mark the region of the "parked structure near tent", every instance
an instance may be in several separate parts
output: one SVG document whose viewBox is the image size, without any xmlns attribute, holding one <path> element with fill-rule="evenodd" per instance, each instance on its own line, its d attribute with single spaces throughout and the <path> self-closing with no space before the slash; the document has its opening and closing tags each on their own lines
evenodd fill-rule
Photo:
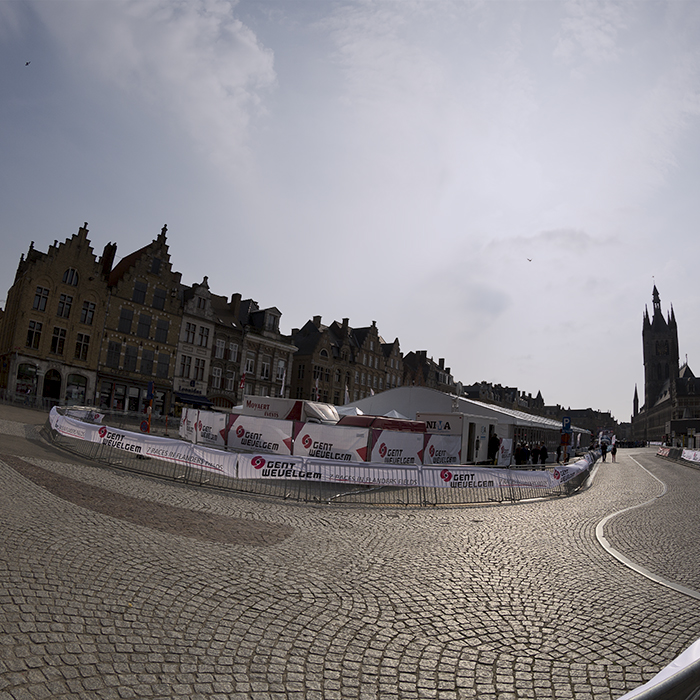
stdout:
<svg viewBox="0 0 700 700">
<path fill-rule="evenodd" d="M 541 442 L 546 445 L 551 457 L 561 443 L 562 424 L 557 420 L 497 406 L 448 394 L 424 387 L 406 386 L 386 391 L 349 404 L 370 415 L 384 415 L 393 410 L 411 419 L 425 421 L 427 425 L 427 432 L 441 432 L 445 434 L 460 434 L 462 438 L 462 456 L 465 463 L 486 462 L 488 440 L 495 433 L 500 439 L 512 440 L 513 444 Z M 590 431 L 573 426 L 572 431 L 572 444 L 574 448 L 586 449 L 591 443 Z"/>
</svg>

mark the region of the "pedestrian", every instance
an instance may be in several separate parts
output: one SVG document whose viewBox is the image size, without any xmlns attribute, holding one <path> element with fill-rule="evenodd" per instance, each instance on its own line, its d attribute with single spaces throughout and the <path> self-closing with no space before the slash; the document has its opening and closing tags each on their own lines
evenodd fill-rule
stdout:
<svg viewBox="0 0 700 700">
<path fill-rule="evenodd" d="M 524 443 L 522 450 L 522 464 L 525 465 L 529 464 L 530 456 L 531 453 L 530 448 L 528 443 Z"/>
<path fill-rule="evenodd" d="M 532 465 L 537 465 L 539 461 L 540 453 L 540 443 L 535 442 L 533 446 L 531 452 Z"/>
<path fill-rule="evenodd" d="M 561 457 L 562 448 L 561 445 L 558 445 L 556 451 L 556 459 L 557 463 L 560 463 Z"/>
<path fill-rule="evenodd" d="M 497 462 L 498 453 L 500 448 L 500 440 L 495 432 L 494 432 L 489 439 L 488 443 L 487 452 L 487 459 L 488 463 L 492 464 L 496 464 Z"/>
<path fill-rule="evenodd" d="M 540 452 L 540 460 L 542 465 L 546 464 L 546 463 L 548 456 L 548 451 L 546 446 L 543 442 L 541 445 Z"/>
<path fill-rule="evenodd" d="M 514 459 L 516 466 L 520 466 L 522 464 L 523 452 L 522 444 L 518 443 L 515 449 L 514 454 Z"/>
<path fill-rule="evenodd" d="M 604 462 L 606 461 L 607 447 L 607 443 L 603 441 L 601 444 L 601 451 L 602 461 Z"/>
<path fill-rule="evenodd" d="M 613 463 L 616 462 L 616 458 L 617 448 L 616 443 L 613 443 L 613 444 L 611 448 L 611 460 Z"/>
</svg>

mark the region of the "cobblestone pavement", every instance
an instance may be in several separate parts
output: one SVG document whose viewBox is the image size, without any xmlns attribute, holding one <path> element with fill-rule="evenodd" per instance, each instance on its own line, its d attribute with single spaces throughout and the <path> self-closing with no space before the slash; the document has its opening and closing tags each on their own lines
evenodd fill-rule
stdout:
<svg viewBox="0 0 700 700">
<path fill-rule="evenodd" d="M 607 515 L 654 498 L 663 488 L 633 457 L 667 484 L 668 493 L 650 505 L 612 518 L 605 533 L 612 546 L 658 574 L 697 589 L 700 553 L 691 528 L 696 521 L 700 471 L 661 461 L 652 450 L 622 450 L 616 464 L 602 463 L 589 490 L 569 498 L 512 505 L 422 509 L 304 505 L 199 490 L 97 467 L 53 449 L 38 437 L 37 427 L 45 418 L 5 410 L 0 419 L 0 700 L 43 698 L 332 699 L 495 698 L 613 699 L 644 683 L 700 636 L 700 610 L 695 599 L 649 581 L 612 558 L 595 539 L 595 526 Z"/>
</svg>

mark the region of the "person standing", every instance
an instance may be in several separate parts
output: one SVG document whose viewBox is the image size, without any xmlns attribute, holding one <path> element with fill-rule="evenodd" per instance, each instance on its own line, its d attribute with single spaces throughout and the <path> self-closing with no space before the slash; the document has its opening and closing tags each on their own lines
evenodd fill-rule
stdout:
<svg viewBox="0 0 700 700">
<path fill-rule="evenodd" d="M 616 462 L 616 458 L 617 448 L 616 443 L 613 443 L 613 444 L 611 448 L 611 460 L 613 463 Z"/>
<path fill-rule="evenodd" d="M 531 453 L 532 464 L 537 465 L 539 461 L 540 453 L 540 443 L 535 442 L 532 448 Z"/>
<path fill-rule="evenodd" d="M 498 454 L 500 447 L 500 440 L 495 432 L 489 437 L 487 452 L 487 457 L 488 463 L 493 464 L 497 463 Z"/>
<path fill-rule="evenodd" d="M 542 442 L 540 449 L 540 461 L 542 465 L 546 464 L 546 463 L 548 456 L 548 451 L 546 445 Z"/>
<path fill-rule="evenodd" d="M 606 461 L 607 447 L 607 443 L 602 441 L 601 446 L 601 451 L 602 461 L 604 462 Z"/>
</svg>

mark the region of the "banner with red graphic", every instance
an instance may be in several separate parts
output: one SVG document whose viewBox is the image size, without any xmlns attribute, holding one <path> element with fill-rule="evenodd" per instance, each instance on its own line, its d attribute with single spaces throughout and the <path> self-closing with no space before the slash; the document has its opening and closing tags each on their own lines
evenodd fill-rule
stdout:
<svg viewBox="0 0 700 700">
<path fill-rule="evenodd" d="M 423 453 L 423 464 L 428 465 L 437 465 L 460 464 L 461 460 L 461 435 L 431 434 L 425 434 L 425 447 Z"/>
<path fill-rule="evenodd" d="M 372 446 L 370 462 L 404 466 L 411 465 L 418 465 L 422 463 L 424 440 L 424 433 L 405 432 L 384 430 L 372 430 Z"/>
<path fill-rule="evenodd" d="M 289 421 L 257 418 L 259 417 L 230 414 L 228 418 L 227 431 L 227 445 L 229 449 L 282 455 L 292 455 L 293 422 Z"/>
<path fill-rule="evenodd" d="M 281 479 L 320 482 L 341 483 L 349 485 L 390 486 L 418 486 L 420 475 L 418 466 L 404 468 L 379 465 L 329 461 L 298 457 L 278 457 L 267 454 L 239 455 L 238 466 L 239 478 L 258 479 Z"/>
<path fill-rule="evenodd" d="M 294 438 L 293 455 L 298 456 L 320 458 L 335 461 L 366 462 L 368 450 L 369 428 L 352 428 L 310 423 L 297 423 L 298 434 Z"/>
</svg>

